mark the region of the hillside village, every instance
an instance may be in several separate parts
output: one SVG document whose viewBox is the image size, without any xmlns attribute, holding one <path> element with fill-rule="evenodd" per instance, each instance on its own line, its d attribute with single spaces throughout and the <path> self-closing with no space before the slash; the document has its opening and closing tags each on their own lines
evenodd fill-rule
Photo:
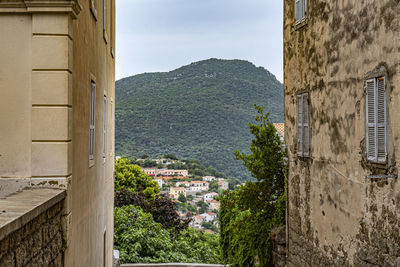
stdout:
<svg viewBox="0 0 400 267">
<path fill-rule="evenodd" d="M 224 178 L 207 175 L 201 176 L 190 174 L 188 169 L 170 169 L 169 166 L 179 166 L 187 168 L 186 163 L 177 159 L 166 158 L 154 159 L 145 159 L 139 159 L 135 162 L 141 165 L 146 165 L 145 162 L 153 162 L 157 163 L 157 167 L 141 167 L 143 171 L 154 179 L 159 185 L 162 194 L 167 196 L 172 199 L 177 205 L 179 209 L 179 213 L 182 218 L 191 219 L 190 226 L 197 229 L 201 229 L 210 232 L 218 232 L 218 213 L 220 204 L 217 198 L 223 191 L 229 189 L 229 182 Z"/>
</svg>

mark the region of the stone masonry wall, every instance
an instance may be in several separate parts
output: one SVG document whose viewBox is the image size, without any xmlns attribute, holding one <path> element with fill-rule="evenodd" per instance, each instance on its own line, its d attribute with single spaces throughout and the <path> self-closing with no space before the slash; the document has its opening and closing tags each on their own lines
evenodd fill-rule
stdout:
<svg viewBox="0 0 400 267">
<path fill-rule="evenodd" d="M 284 58 L 285 140 L 288 150 L 289 165 L 288 178 L 288 266 L 396 266 L 400 258 L 400 183 L 399 179 L 400 153 L 400 0 L 307 0 L 306 19 L 300 23 L 296 23 L 295 0 L 284 0 Z M 387 124 L 387 163 L 375 164 L 366 159 L 366 100 L 365 83 L 367 78 L 378 74 L 385 77 Z M 310 157 L 297 156 L 297 95 L 305 92 L 309 94 Z"/>
<path fill-rule="evenodd" d="M 5 266 L 9 267 L 18 266 L 62 266 L 63 260 L 63 243 L 61 223 L 62 202 L 59 202 L 27 223 L 17 230 L 13 232 L 4 239 L 0 241 L 0 266 Z"/>
</svg>

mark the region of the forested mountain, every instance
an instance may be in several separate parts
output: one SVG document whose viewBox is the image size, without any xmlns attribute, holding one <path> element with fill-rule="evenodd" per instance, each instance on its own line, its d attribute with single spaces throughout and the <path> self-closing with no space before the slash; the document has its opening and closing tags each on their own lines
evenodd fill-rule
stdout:
<svg viewBox="0 0 400 267">
<path fill-rule="evenodd" d="M 246 169 L 241 162 L 235 160 L 233 150 L 248 151 L 251 138 L 247 124 L 255 117 L 256 112 L 253 106 L 255 104 L 263 106 L 265 112 L 270 112 L 270 119 L 274 122 L 283 122 L 283 85 L 268 71 L 249 62 L 240 60 L 228 60 L 210 59 L 191 64 L 166 73 L 144 73 L 116 81 L 116 155 L 125 156 L 139 156 L 143 154 L 155 157 L 169 153 L 173 153 L 182 158 L 197 159 L 234 178 L 246 179 L 250 177 Z"/>
</svg>

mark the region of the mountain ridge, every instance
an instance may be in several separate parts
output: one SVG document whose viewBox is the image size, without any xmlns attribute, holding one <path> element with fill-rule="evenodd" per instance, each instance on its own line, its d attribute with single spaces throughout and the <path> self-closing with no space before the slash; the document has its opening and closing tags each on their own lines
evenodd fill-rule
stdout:
<svg viewBox="0 0 400 267">
<path fill-rule="evenodd" d="M 248 122 L 253 120 L 256 113 L 253 107 L 255 103 L 264 107 L 265 112 L 270 112 L 270 119 L 275 122 L 283 122 L 283 86 L 272 73 L 247 61 L 237 60 L 208 59 L 186 65 L 168 72 L 157 72 L 140 74 L 124 78 L 116 82 L 116 155 L 139 156 L 144 153 L 154 157 L 173 152 L 181 158 L 197 159 L 234 178 L 249 179 L 249 174 L 241 163 L 234 159 L 233 151 L 237 149 L 247 151 L 250 144 L 251 137 L 248 130 Z"/>
</svg>

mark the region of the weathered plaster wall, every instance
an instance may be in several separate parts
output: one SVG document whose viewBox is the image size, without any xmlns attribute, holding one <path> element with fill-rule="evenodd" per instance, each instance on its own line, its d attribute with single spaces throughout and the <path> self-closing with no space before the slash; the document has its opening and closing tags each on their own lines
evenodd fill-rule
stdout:
<svg viewBox="0 0 400 267">
<path fill-rule="evenodd" d="M 285 0 L 284 5 L 284 77 L 285 99 L 285 135 L 289 153 L 289 209 L 288 213 L 289 265 L 301 266 L 320 265 L 395 266 L 397 259 L 400 255 L 400 185 L 397 179 L 385 179 L 371 180 L 364 177 L 373 174 L 390 174 L 397 175 L 399 167 L 395 157 L 399 155 L 400 120 L 398 116 L 400 109 L 400 5 L 398 0 L 386 0 L 382 1 L 364 0 L 307 1 L 307 20 L 299 25 L 295 25 L 295 0 Z M 366 74 L 382 66 L 386 67 L 388 81 L 387 86 L 389 124 L 388 129 L 388 162 L 385 166 L 369 164 L 365 158 L 365 105 L 364 78 Z M 311 157 L 303 159 L 296 156 L 296 94 L 301 91 L 308 91 L 310 96 Z"/>
</svg>

